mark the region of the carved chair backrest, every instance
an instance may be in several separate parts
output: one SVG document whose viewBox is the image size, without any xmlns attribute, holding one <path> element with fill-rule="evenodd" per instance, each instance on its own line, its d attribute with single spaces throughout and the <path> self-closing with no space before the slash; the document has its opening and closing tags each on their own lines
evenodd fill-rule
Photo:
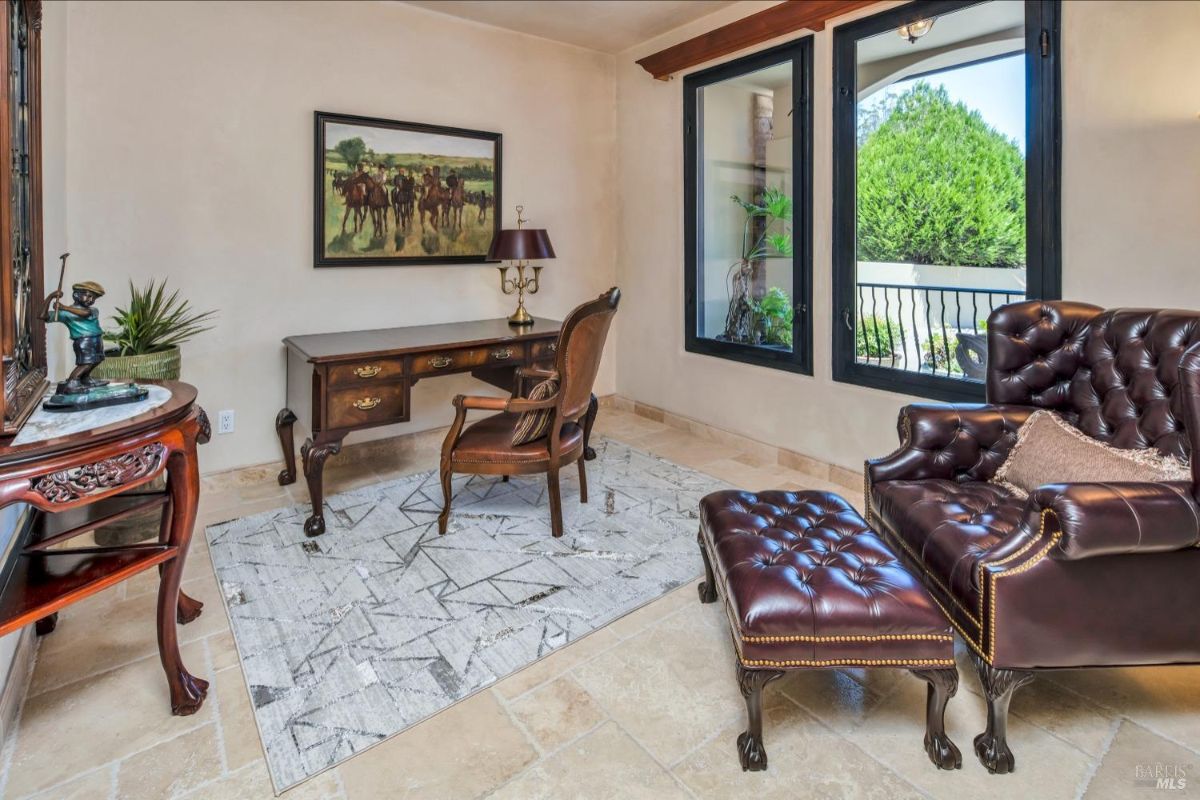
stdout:
<svg viewBox="0 0 1200 800">
<path fill-rule="evenodd" d="M 620 290 L 614 287 L 597 299 L 580 305 L 569 314 L 562 327 L 557 346 L 556 369 L 560 377 L 557 412 L 557 419 L 561 421 L 576 421 L 587 411 L 608 332 L 620 300 Z"/>
</svg>

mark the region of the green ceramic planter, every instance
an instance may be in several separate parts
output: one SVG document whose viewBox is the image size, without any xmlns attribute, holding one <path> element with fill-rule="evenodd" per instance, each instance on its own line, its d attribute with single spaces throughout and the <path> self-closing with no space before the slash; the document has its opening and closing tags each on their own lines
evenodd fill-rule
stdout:
<svg viewBox="0 0 1200 800">
<path fill-rule="evenodd" d="M 136 380 L 177 380 L 180 376 L 181 355 L 178 347 L 172 347 L 162 351 L 130 356 L 122 356 L 106 353 L 105 359 L 92 373 L 96 378 Z"/>
</svg>

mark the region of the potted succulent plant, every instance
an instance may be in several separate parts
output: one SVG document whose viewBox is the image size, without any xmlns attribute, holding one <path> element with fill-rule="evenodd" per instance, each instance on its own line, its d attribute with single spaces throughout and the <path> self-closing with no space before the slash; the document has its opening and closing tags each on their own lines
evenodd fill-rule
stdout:
<svg viewBox="0 0 1200 800">
<path fill-rule="evenodd" d="M 127 308 L 118 307 L 112 318 L 117 327 L 104 333 L 104 339 L 113 346 L 105 351 L 105 360 L 92 372 L 97 377 L 115 379 L 172 380 L 179 378 L 181 365 L 179 345 L 211 328 L 205 324 L 215 316 L 216 311 L 194 312 L 188 301 L 179 297 L 178 290 L 167 295 L 165 279 L 160 283 L 151 280 L 143 290 L 130 283 L 130 299 Z"/>
</svg>

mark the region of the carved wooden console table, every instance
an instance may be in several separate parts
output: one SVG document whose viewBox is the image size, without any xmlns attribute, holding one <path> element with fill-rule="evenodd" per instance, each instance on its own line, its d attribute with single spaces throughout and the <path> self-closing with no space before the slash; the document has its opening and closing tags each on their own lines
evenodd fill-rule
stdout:
<svg viewBox="0 0 1200 800">
<path fill-rule="evenodd" d="M 58 610 L 155 566 L 160 572 L 157 621 L 160 657 L 168 682 L 173 714 L 194 714 L 204 702 L 208 682 L 191 675 L 181 662 L 175 626 L 198 618 L 203 604 L 180 591 L 180 582 L 196 516 L 199 487 L 196 445 L 208 441 L 210 430 L 206 414 L 196 403 L 196 389 L 184 383 L 162 382 L 131 416 L 119 420 L 121 406 L 49 418 L 39 409 L 19 436 L 0 443 L 0 507 L 23 502 L 32 508 L 17 533 L 18 539 L 3 567 L 3 587 L 0 591 L 0 636 L 35 622 L 41 636 L 54 630 Z M 60 546 L 67 541 L 102 526 L 154 508 L 162 508 L 159 540 L 120 546 Z M 165 472 L 168 482 L 166 492 L 136 491 Z M 89 418 L 97 420 L 97 426 L 53 436 L 54 429 L 79 424 Z"/>
<path fill-rule="evenodd" d="M 339 453 L 344 437 L 352 431 L 409 421 L 411 387 L 419 380 L 440 375 L 467 372 L 478 379 L 506 390 L 513 390 L 516 368 L 526 366 L 552 368 L 561 322 L 537 318 L 532 325 L 516 328 L 501 319 L 290 337 L 283 340 L 287 350 L 287 405 L 277 414 L 276 425 L 283 453 L 284 468 L 279 475 L 279 484 L 286 485 L 297 480 L 293 425 L 299 420 L 312 432 L 301 448 L 303 467 L 314 511 L 305 524 L 305 534 L 316 537 L 326 531 L 323 510 L 323 466 L 328 457 Z M 585 423 L 585 448 L 589 440 L 598 405 L 594 396 Z M 585 457 L 592 460 L 596 453 L 588 446 Z"/>
</svg>

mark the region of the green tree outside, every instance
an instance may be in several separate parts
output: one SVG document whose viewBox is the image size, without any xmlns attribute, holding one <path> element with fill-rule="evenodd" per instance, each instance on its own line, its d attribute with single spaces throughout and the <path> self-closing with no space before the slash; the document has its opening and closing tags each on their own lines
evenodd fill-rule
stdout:
<svg viewBox="0 0 1200 800">
<path fill-rule="evenodd" d="M 889 115 L 865 135 L 858 153 L 858 260 L 981 267 L 1021 267 L 1026 264 L 1025 161 L 1019 146 L 987 124 L 979 112 L 951 100 L 943 87 L 934 88 L 922 81 L 897 97 Z"/>
</svg>

